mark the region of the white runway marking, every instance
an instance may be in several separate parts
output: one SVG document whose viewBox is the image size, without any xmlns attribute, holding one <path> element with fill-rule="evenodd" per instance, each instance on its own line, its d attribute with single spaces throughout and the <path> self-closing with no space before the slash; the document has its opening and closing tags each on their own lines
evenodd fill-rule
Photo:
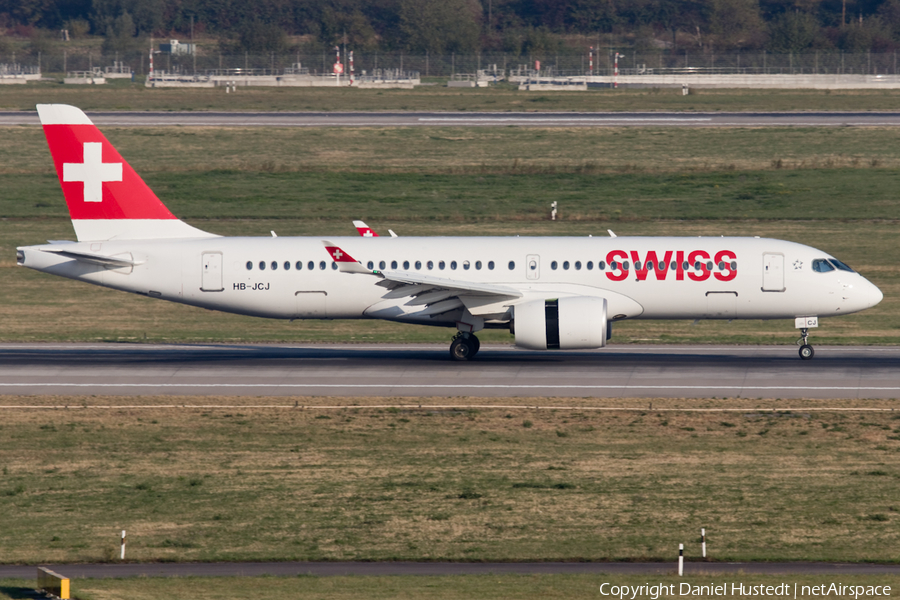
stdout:
<svg viewBox="0 0 900 600">
<path fill-rule="evenodd" d="M 227 389 L 242 388 L 263 389 L 310 388 L 333 389 L 470 389 L 478 390 L 483 389 L 541 390 L 552 389 L 581 390 L 738 390 L 773 391 L 900 391 L 900 387 L 834 386 L 764 386 L 742 385 L 694 385 L 690 386 L 668 385 L 558 385 L 550 383 L 545 385 L 531 384 L 494 385 L 488 384 L 384 384 L 368 383 L 362 384 L 276 383 L 270 384 L 250 383 L 244 384 L 234 383 L 72 383 L 16 382 L 18 383 L 0 383 L 0 389 L 12 387 L 53 387 L 138 388 L 223 388 Z"/>
<path fill-rule="evenodd" d="M 468 118 L 460 116 L 458 117 L 424 117 L 417 119 L 422 122 L 503 122 L 516 121 L 532 123 L 537 122 L 587 122 L 598 123 L 615 121 L 616 122 L 686 122 L 711 121 L 711 118 L 674 117 L 670 118 L 664 117 L 659 118 L 601 117 L 539 117 L 535 118 L 521 117 L 484 117 Z"/>
</svg>

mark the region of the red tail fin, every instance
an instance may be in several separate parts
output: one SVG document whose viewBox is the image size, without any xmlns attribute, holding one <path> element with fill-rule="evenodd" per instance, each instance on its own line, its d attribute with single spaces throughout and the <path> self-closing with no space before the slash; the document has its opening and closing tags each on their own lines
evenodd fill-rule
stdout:
<svg viewBox="0 0 900 600">
<path fill-rule="evenodd" d="M 187 237 L 198 237 L 211 235 L 183 223 L 173 215 L 82 111 L 70 105 L 36 105 L 74 226 L 79 240 L 132 239 Z"/>
</svg>

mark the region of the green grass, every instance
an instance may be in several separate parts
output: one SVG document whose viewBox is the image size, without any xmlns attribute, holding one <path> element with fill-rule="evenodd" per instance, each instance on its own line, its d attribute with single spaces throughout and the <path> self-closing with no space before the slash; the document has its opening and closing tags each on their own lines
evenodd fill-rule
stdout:
<svg viewBox="0 0 900 600">
<path fill-rule="evenodd" d="M 665 560 L 680 543 L 688 543 L 687 557 L 697 557 L 699 528 L 706 527 L 711 559 L 724 560 L 898 561 L 900 421 L 890 412 L 840 412 L 812 410 L 815 406 L 851 406 L 843 401 L 804 402 L 808 409 L 782 415 L 758 410 L 785 403 L 747 400 L 687 402 L 653 399 L 654 412 L 642 401 L 590 402 L 583 406 L 633 406 L 631 411 L 553 410 L 553 405 L 580 406 L 578 400 L 503 399 L 498 402 L 522 408 L 433 410 L 427 406 L 448 401 L 421 399 L 423 409 L 366 409 L 362 399 L 296 399 L 300 405 L 344 405 L 338 409 L 294 408 L 294 399 L 150 398 L 36 398 L 28 399 L 30 405 L 67 403 L 69 410 L 4 409 L 0 435 L 0 555 L 4 562 L 77 562 L 115 559 L 120 529 L 129 531 L 129 560 Z M 682 406 L 744 408 L 738 412 L 672 412 L 663 409 Z M 222 408 L 153 408 L 160 404 L 223 404 Z M 867 401 L 864 406 L 889 407 L 890 401 Z M 21 398 L 5 398 L 3 405 L 22 404 Z M 79 409 L 97 404 L 123 408 Z"/>
<path fill-rule="evenodd" d="M 389 227 L 401 235 L 604 235 L 609 227 L 620 235 L 758 235 L 798 241 L 829 251 L 858 269 L 886 292 L 881 305 L 858 315 L 826 321 L 816 333 L 815 343 L 900 343 L 900 270 L 890 249 L 896 248 L 900 154 L 891 129 L 639 129 L 415 128 L 232 129 L 176 128 L 110 128 L 108 137 L 176 214 L 200 228 L 227 235 L 355 235 L 350 220 L 362 218 L 384 234 Z M 0 315 L 0 339 L 7 341 L 66 340 L 248 342 L 287 341 L 446 341 L 448 331 L 376 322 L 275 322 L 222 314 L 150 300 L 43 275 L 14 267 L 14 247 L 74 237 L 41 130 L 37 127 L 0 128 L 0 278 L 7 299 Z M 769 343 L 794 343 L 793 323 L 664 321 L 617 324 L 613 341 Z M 561 221 L 548 222 L 549 202 L 559 201 Z M 509 342 L 508 333 L 484 332 L 484 341 Z"/>
<path fill-rule="evenodd" d="M 161 598 L 200 600 L 230 598 L 253 598 L 261 600 L 280 600 L 284 598 L 314 598 L 323 600 L 392 599 L 414 600 L 419 599 L 457 600 L 484 599 L 597 599 L 602 585 L 607 594 L 613 586 L 669 586 L 666 591 L 675 593 L 659 598 L 678 597 L 684 583 L 692 586 L 727 585 L 728 595 L 732 593 L 732 586 L 778 586 L 787 583 L 792 595 L 794 583 L 798 584 L 798 597 L 804 586 L 839 584 L 850 586 L 891 586 L 894 594 L 899 582 L 895 575 L 849 575 L 827 577 L 803 575 L 752 575 L 738 572 L 724 575 L 698 574 L 679 578 L 673 575 L 655 576 L 615 575 L 522 575 L 500 574 L 466 576 L 298 577 L 205 578 L 200 577 L 76 580 L 72 582 L 73 592 L 79 600 L 111 600 L 127 598 L 135 600 L 157 600 Z M 0 579 L 0 598 L 32 598 L 33 580 Z M 693 598 L 714 597 L 703 594 L 689 594 Z M 637 598 L 651 598 L 651 594 L 645 593 Z M 762 597 L 750 594 L 742 597 Z"/>
<path fill-rule="evenodd" d="M 417 87 L 413 90 L 373 90 L 341 88 L 241 88 L 234 94 L 226 94 L 224 89 L 145 88 L 143 84 L 112 80 L 104 86 L 79 86 L 50 82 L 3 86 L 0 90 L 0 110 L 33 110 L 36 103 L 69 103 L 88 110 L 145 110 L 360 111 L 561 111 L 565 112 L 624 111 L 811 111 L 829 110 L 850 111 L 895 111 L 900 90 L 693 90 L 689 96 L 682 96 L 681 89 L 604 89 L 579 93 L 527 92 L 509 84 L 473 89 L 447 88 L 442 85 Z"/>
</svg>

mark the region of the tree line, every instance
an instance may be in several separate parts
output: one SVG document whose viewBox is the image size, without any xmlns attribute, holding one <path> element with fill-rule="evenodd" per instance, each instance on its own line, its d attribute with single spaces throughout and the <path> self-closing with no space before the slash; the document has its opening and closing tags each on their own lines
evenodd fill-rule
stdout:
<svg viewBox="0 0 900 600">
<path fill-rule="evenodd" d="M 342 43 L 362 51 L 404 52 L 423 54 L 501 52 L 515 55 L 582 52 L 586 45 L 634 47 L 637 51 L 683 52 L 717 52 L 766 51 L 781 53 L 817 51 L 888 52 L 900 47 L 900 0 L 252 0 L 7 0 L 0 0 L 0 32 L 6 36 L 47 37 L 66 29 L 71 37 L 104 35 L 104 50 L 125 52 L 141 47 L 146 36 L 186 38 L 192 27 L 195 34 L 217 39 L 220 52 L 314 52 Z"/>
</svg>

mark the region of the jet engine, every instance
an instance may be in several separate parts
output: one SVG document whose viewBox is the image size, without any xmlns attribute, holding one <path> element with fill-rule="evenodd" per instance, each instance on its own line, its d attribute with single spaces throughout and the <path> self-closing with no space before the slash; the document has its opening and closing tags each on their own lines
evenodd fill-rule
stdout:
<svg viewBox="0 0 900 600">
<path fill-rule="evenodd" d="M 605 298 L 585 296 L 575 296 L 553 299 L 528 301 L 514 306 L 514 318 L 511 328 L 515 336 L 515 344 L 520 347 L 539 350 L 548 349 L 590 349 L 604 347 L 611 333 L 607 317 L 607 302 Z"/>
</svg>

